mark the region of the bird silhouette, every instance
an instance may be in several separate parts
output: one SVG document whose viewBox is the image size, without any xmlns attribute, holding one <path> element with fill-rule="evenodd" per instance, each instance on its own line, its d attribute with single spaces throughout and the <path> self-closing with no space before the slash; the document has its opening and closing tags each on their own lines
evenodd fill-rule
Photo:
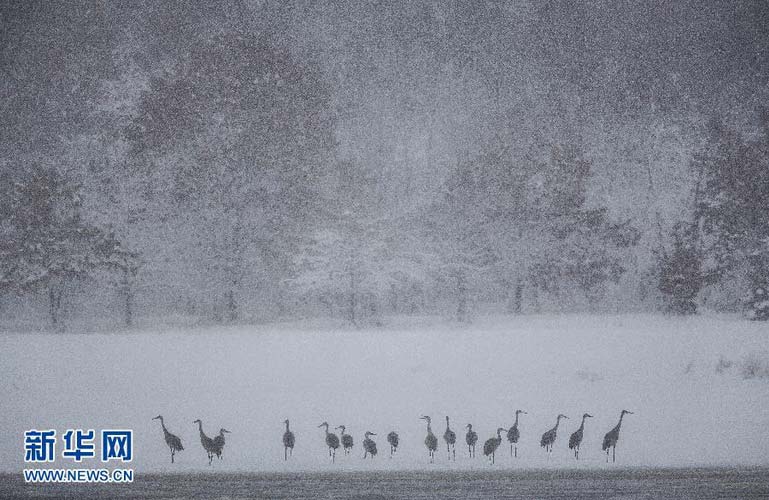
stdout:
<svg viewBox="0 0 769 500">
<path fill-rule="evenodd" d="M 502 441 L 501 433 L 508 430 L 504 428 L 498 428 L 497 430 L 496 437 L 489 438 L 484 444 L 484 455 L 488 457 L 492 464 L 496 463 L 495 462 L 495 453 L 497 449 L 500 445 Z"/>
<path fill-rule="evenodd" d="M 444 433 L 443 437 L 447 445 L 447 451 L 448 459 L 451 460 L 452 458 L 452 450 L 453 452 L 453 456 L 455 461 L 456 455 L 455 450 L 456 436 L 455 432 L 450 429 L 449 416 L 446 416 L 446 429 Z"/>
<path fill-rule="evenodd" d="M 472 424 L 467 424 L 466 428 L 468 429 L 466 435 L 466 442 L 468 446 L 468 452 L 470 457 L 473 458 L 475 457 L 475 449 L 478 438 L 477 434 L 472 428 Z"/>
<path fill-rule="evenodd" d="M 290 431 L 289 426 L 289 421 L 287 418 L 284 422 L 286 429 L 283 435 L 284 453 L 284 460 L 287 460 L 290 449 L 291 456 L 292 455 L 294 444 L 295 446 L 295 438 L 294 433 Z"/>
<path fill-rule="evenodd" d="M 438 441 L 436 437 L 433 433 L 431 427 L 431 418 L 428 416 L 422 416 L 421 419 L 426 420 L 427 424 L 427 435 L 425 438 L 424 442 L 429 452 L 430 462 L 433 463 L 434 459 L 434 455 L 437 448 Z"/>
<path fill-rule="evenodd" d="M 364 450 L 364 454 L 363 458 L 366 459 L 368 454 L 372 458 L 377 454 L 377 450 L 376 443 L 369 437 L 377 435 L 372 432 L 368 431 L 365 434 L 363 444 Z"/>
<path fill-rule="evenodd" d="M 548 453 L 552 453 L 552 448 L 557 436 L 557 432 L 561 418 L 568 419 L 568 417 L 562 414 L 558 414 L 556 425 L 551 429 L 545 432 L 542 436 L 541 440 L 540 445 L 545 448 Z"/>
<path fill-rule="evenodd" d="M 520 438 L 520 432 L 518 428 L 520 414 L 527 414 L 527 412 L 519 409 L 515 413 L 515 421 L 512 427 L 508 431 L 507 435 L 507 439 L 511 445 L 511 456 L 517 457 L 517 444 Z"/>
<path fill-rule="evenodd" d="M 222 457 L 223 450 L 225 443 L 225 439 L 224 434 L 231 432 L 221 427 L 219 434 L 213 438 L 215 449 L 215 454 L 220 460 Z"/>
<path fill-rule="evenodd" d="M 335 454 L 336 450 L 339 446 L 339 438 L 333 433 L 329 433 L 329 424 L 326 422 L 324 422 L 317 427 L 325 427 L 325 441 L 329 451 L 329 457 L 331 457 L 333 462 L 335 462 Z"/>
<path fill-rule="evenodd" d="M 606 434 L 603 441 L 602 450 L 606 452 L 606 460 L 608 464 L 609 448 L 612 448 L 612 462 L 616 462 L 616 445 L 619 438 L 619 434 L 623 418 L 625 414 L 632 414 L 634 413 L 627 410 L 622 410 L 618 424 L 611 430 Z"/>
<path fill-rule="evenodd" d="M 344 454 L 348 455 L 353 447 L 354 441 L 352 435 L 345 433 L 346 428 L 343 424 L 335 428 L 341 430 L 341 442 L 343 449 Z"/>
<path fill-rule="evenodd" d="M 574 449 L 575 458 L 579 461 L 579 451 L 581 443 L 583 439 L 585 420 L 587 418 L 592 418 L 592 415 L 585 413 L 582 417 L 581 425 L 575 432 L 571 434 L 569 441 L 569 449 Z"/>
<path fill-rule="evenodd" d="M 168 431 L 164 423 L 164 419 L 162 415 L 158 415 L 152 419 L 159 419 L 162 427 L 166 444 L 169 446 L 171 453 L 171 462 L 174 463 L 175 452 L 185 450 L 179 437 L 175 435 Z"/>
<path fill-rule="evenodd" d="M 390 445 L 390 456 L 392 459 L 392 455 L 397 452 L 397 448 L 399 443 L 399 436 L 396 431 L 391 431 L 387 436 L 387 440 Z"/>
<path fill-rule="evenodd" d="M 213 457 L 216 453 L 217 449 L 216 445 L 213 440 L 204 433 L 202 426 L 202 422 L 199 418 L 192 423 L 197 423 L 199 427 L 200 440 L 203 447 L 207 454 L 209 461 L 209 465 L 213 464 L 212 463 Z"/>
</svg>

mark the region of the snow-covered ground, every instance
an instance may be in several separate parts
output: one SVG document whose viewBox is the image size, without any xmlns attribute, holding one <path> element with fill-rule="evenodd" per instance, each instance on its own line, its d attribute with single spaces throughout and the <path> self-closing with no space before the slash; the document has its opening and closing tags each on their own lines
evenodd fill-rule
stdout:
<svg viewBox="0 0 769 500">
<path fill-rule="evenodd" d="M 174 471 L 209 470 L 193 420 L 200 418 L 209 436 L 222 427 L 230 429 L 223 461 L 216 461 L 211 470 L 292 470 L 448 468 L 488 467 L 482 456 L 482 444 L 499 427 L 510 427 L 517 407 L 529 411 L 520 422 L 519 459 L 511 459 L 506 441 L 501 446 L 496 467 L 576 467 L 566 444 L 583 411 L 596 416 L 587 422 L 579 467 L 605 467 L 600 441 L 624 408 L 636 412 L 624 419 L 618 450 L 618 462 L 624 465 L 657 465 L 769 464 L 769 325 L 723 316 L 675 318 L 647 315 L 594 316 L 586 315 L 536 316 L 481 318 L 470 325 L 434 324 L 426 318 L 419 326 L 353 330 L 304 325 L 256 326 L 134 333 L 47 335 L 0 335 L 0 471 L 20 470 L 23 465 L 23 431 L 33 428 L 134 428 L 136 471 Z M 334 466 L 327 459 L 323 430 L 316 427 L 322 422 L 345 425 L 357 442 L 351 457 L 339 452 Z M 159 423 L 151 418 L 162 413 L 169 429 L 181 437 L 186 448 L 171 466 Z M 559 411 L 571 417 L 561 424 L 552 460 L 538 447 L 541 434 L 552 426 Z M 435 465 L 429 465 L 423 442 L 425 431 L 421 415 L 431 415 L 440 446 Z M 459 439 L 456 463 L 447 463 L 442 437 L 447 414 Z M 281 437 L 288 417 L 298 440 L 291 460 L 284 464 Z M 366 430 L 376 432 L 380 454 L 372 461 L 363 462 L 361 443 Z M 472 423 L 480 436 L 477 459 L 470 460 L 463 445 L 466 423 Z M 402 440 L 398 455 L 390 461 L 385 435 L 395 428 Z M 59 458 L 56 467 L 69 462 Z"/>
</svg>

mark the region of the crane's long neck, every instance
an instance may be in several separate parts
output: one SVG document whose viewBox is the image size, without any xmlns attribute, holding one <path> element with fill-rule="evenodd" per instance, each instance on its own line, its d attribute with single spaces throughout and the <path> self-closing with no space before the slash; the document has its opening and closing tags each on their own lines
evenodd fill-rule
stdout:
<svg viewBox="0 0 769 500">
<path fill-rule="evenodd" d="M 449 422 L 449 417 L 447 417 L 446 420 L 446 425 L 447 431 L 450 427 Z"/>
<path fill-rule="evenodd" d="M 581 432 L 584 428 L 584 426 L 586 418 L 584 415 L 582 418 L 581 424 L 579 429 Z"/>
<path fill-rule="evenodd" d="M 199 433 L 202 439 L 203 438 L 207 438 L 207 437 L 204 432 L 202 426 L 202 421 L 200 421 L 198 422 L 199 428 Z"/>
<path fill-rule="evenodd" d="M 560 421 L 561 418 L 559 417 L 558 416 L 557 421 L 555 427 L 552 429 L 555 431 L 557 431 L 558 427 L 559 427 Z"/>
<path fill-rule="evenodd" d="M 519 414 L 517 411 L 515 417 L 514 427 L 517 427 L 519 422 Z"/>
<path fill-rule="evenodd" d="M 427 424 L 427 430 L 428 434 L 432 434 L 431 425 L 431 424 L 429 421 Z"/>
<path fill-rule="evenodd" d="M 286 432 L 290 431 L 289 430 L 289 423 L 288 421 L 285 423 L 286 427 Z"/>
<path fill-rule="evenodd" d="M 620 430 L 623 418 L 624 418 L 625 413 L 623 412 L 620 417 L 619 421 L 616 427 L 614 428 L 618 431 Z"/>
</svg>

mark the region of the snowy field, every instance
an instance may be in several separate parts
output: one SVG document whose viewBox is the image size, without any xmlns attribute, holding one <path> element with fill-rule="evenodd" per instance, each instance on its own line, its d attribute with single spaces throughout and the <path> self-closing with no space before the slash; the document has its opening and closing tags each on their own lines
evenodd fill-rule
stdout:
<svg viewBox="0 0 769 500">
<path fill-rule="evenodd" d="M 392 469 L 489 469 L 480 449 L 497 427 L 510 427 L 517 407 L 529 411 L 520 422 L 519 459 L 513 459 L 504 441 L 494 468 L 605 468 L 601 437 L 616 424 L 622 408 L 636 412 L 624 419 L 615 466 L 769 465 L 769 327 L 725 316 L 701 316 L 682 319 L 648 315 L 595 316 L 581 315 L 482 318 L 467 326 L 452 324 L 435 325 L 425 318 L 420 327 L 398 328 L 397 323 L 371 331 L 304 325 L 251 326 L 173 331 L 70 335 L 34 334 L 0 336 L 0 429 L 0 471 L 15 472 L 23 467 L 23 431 L 33 428 L 134 428 L 134 468 L 139 472 L 254 471 L 310 471 Z M 468 459 L 465 446 L 457 446 L 457 462 L 447 462 L 442 439 L 447 414 L 462 444 L 465 424 L 472 423 L 480 436 L 477 459 Z M 338 453 L 335 465 L 327 459 L 323 430 L 316 427 L 322 422 L 345 425 L 356 441 L 351 457 Z M 209 436 L 224 427 L 230 430 L 223 460 L 209 467 L 193 421 L 200 417 Z M 159 423 L 151 418 L 163 413 L 168 429 L 181 437 L 185 447 L 172 466 Z M 579 465 L 566 446 L 584 411 L 596 416 L 587 422 Z M 558 412 L 570 416 L 561 425 L 551 460 L 538 445 L 541 434 L 554 425 Z M 428 463 L 423 415 L 431 415 L 440 447 L 434 464 Z M 364 463 L 360 444 L 367 429 L 378 434 L 379 456 Z M 292 458 L 285 464 L 281 439 L 287 417 L 298 440 Z M 389 459 L 385 434 L 397 429 L 402 442 L 396 458 Z"/>
</svg>

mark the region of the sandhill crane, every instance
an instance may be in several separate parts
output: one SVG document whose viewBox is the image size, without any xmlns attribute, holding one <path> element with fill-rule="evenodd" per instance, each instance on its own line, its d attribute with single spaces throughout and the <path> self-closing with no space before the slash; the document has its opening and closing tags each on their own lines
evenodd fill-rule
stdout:
<svg viewBox="0 0 769 500">
<path fill-rule="evenodd" d="M 632 414 L 634 413 L 626 410 L 622 410 L 618 424 L 611 430 L 606 434 L 603 441 L 602 450 L 606 452 L 606 459 L 608 464 L 609 448 L 612 448 L 612 462 L 616 462 L 616 445 L 619 438 L 619 433 L 624 415 L 627 414 Z"/>
<path fill-rule="evenodd" d="M 571 434 L 569 441 L 569 449 L 574 449 L 575 458 L 579 461 L 579 453 L 580 445 L 583 439 L 585 420 L 587 418 L 592 418 L 592 415 L 585 413 L 582 417 L 581 425 L 575 432 Z"/>
<path fill-rule="evenodd" d="M 225 443 L 225 439 L 224 434 L 227 433 L 231 433 L 227 429 L 221 428 L 219 433 L 213 440 L 215 448 L 215 452 L 216 456 L 220 459 L 222 458 L 222 454 Z"/>
<path fill-rule="evenodd" d="M 453 451 L 454 460 L 455 460 L 456 454 L 455 450 L 456 436 L 455 432 L 450 429 L 449 416 L 446 416 L 446 429 L 444 433 L 443 437 L 447 445 L 447 451 L 448 459 L 451 460 Z"/>
<path fill-rule="evenodd" d="M 468 446 L 468 452 L 471 458 L 475 458 L 475 448 L 478 438 L 478 436 L 476 432 L 472 430 L 472 424 L 467 424 L 466 428 L 468 429 L 466 436 L 466 442 Z"/>
<path fill-rule="evenodd" d="M 427 424 L 427 435 L 425 438 L 424 442 L 429 452 L 430 462 L 433 463 L 434 459 L 434 455 L 437 448 L 438 441 L 436 437 L 433 433 L 431 429 L 431 418 L 428 416 L 422 416 L 421 419 L 426 420 Z"/>
<path fill-rule="evenodd" d="M 399 442 L 399 436 L 396 431 L 391 431 L 387 436 L 387 440 L 390 445 L 390 458 L 396 451 L 397 453 L 397 449 Z"/>
<path fill-rule="evenodd" d="M 211 465 L 213 457 L 217 450 L 214 440 L 207 436 L 204 432 L 202 428 L 202 422 L 199 418 L 192 423 L 198 423 L 199 427 L 200 440 L 203 447 L 207 453 L 209 461 L 209 465 Z"/>
<path fill-rule="evenodd" d="M 552 448 L 557 436 L 557 431 L 561 418 L 568 419 L 568 417 L 562 414 L 558 414 L 556 425 L 551 429 L 545 432 L 542 436 L 541 440 L 540 445 L 545 448 L 548 453 L 552 453 Z"/>
<path fill-rule="evenodd" d="M 284 453 L 284 460 L 287 460 L 290 449 L 291 456 L 292 455 L 294 444 L 295 446 L 295 438 L 294 433 L 290 431 L 289 426 L 289 421 L 287 418 L 284 422 L 286 429 L 283 435 Z"/>
<path fill-rule="evenodd" d="M 511 445 L 511 456 L 517 457 L 517 444 L 519 440 L 520 436 L 520 432 L 518 428 L 520 414 L 527 414 L 527 412 L 519 409 L 515 413 L 515 421 L 512 427 L 508 431 L 507 435 L 507 439 Z"/>
<path fill-rule="evenodd" d="M 507 432 L 507 429 L 498 427 L 496 437 L 489 438 L 484 444 L 484 455 L 488 457 L 493 465 L 495 462 L 495 453 L 497 449 L 500 445 L 502 441 L 501 432 Z"/>
<path fill-rule="evenodd" d="M 339 446 L 339 438 L 333 433 L 329 433 L 329 424 L 326 422 L 324 422 L 317 427 L 325 427 L 325 442 L 328 447 L 329 451 L 329 455 L 332 459 L 332 462 L 335 462 L 335 454 L 336 450 Z"/>
<path fill-rule="evenodd" d="M 152 419 L 159 419 L 162 427 L 166 444 L 169 446 L 171 453 L 171 462 L 174 463 L 175 452 L 185 450 L 179 437 L 169 432 L 164 424 L 164 420 L 162 415 L 158 415 Z"/>
<path fill-rule="evenodd" d="M 343 424 L 335 428 L 341 430 L 341 442 L 343 449 L 344 454 L 348 455 L 353 447 L 354 443 L 353 437 L 349 434 L 345 433 L 346 428 Z"/>
<path fill-rule="evenodd" d="M 372 458 L 377 454 L 377 450 L 376 443 L 369 437 L 377 435 L 369 431 L 366 431 L 363 443 L 364 450 L 364 454 L 363 458 L 366 459 L 368 454 Z"/>
</svg>

